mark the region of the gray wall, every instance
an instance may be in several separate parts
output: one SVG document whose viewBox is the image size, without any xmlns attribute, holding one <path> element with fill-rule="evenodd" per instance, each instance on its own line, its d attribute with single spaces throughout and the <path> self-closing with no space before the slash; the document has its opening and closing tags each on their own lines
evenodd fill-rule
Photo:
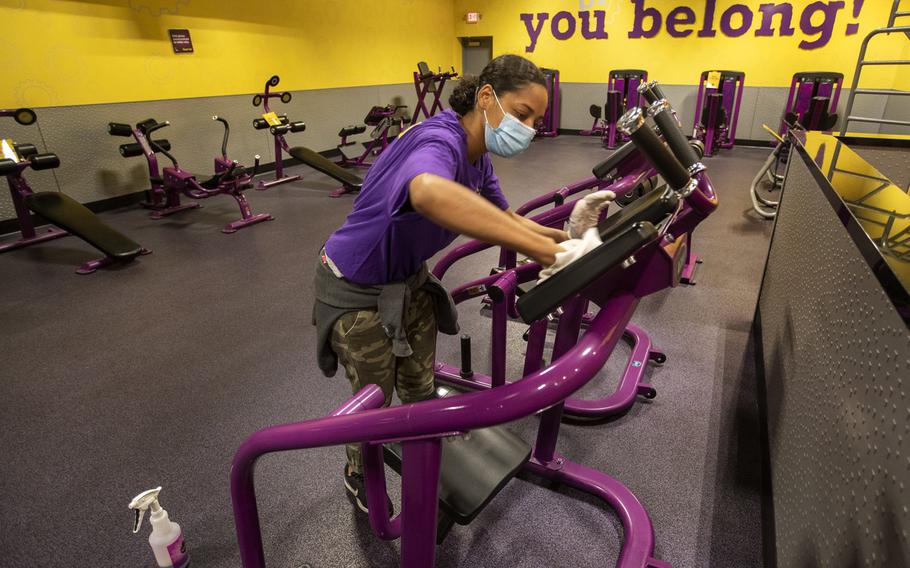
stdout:
<svg viewBox="0 0 910 568">
<path fill-rule="evenodd" d="M 800 157 L 793 156 L 776 222 L 758 306 L 767 398 L 767 421 L 777 560 L 778 566 L 868 566 L 887 567 L 910 566 L 910 487 L 910 398 L 910 333 Z"/>
<path fill-rule="evenodd" d="M 60 155 L 61 167 L 54 171 L 28 172 L 27 178 L 35 191 L 63 191 L 84 204 L 145 189 L 148 185 L 148 170 L 144 157 L 122 158 L 116 148 L 132 139 L 111 137 L 106 132 L 107 122 L 136 123 L 149 117 L 172 122 L 155 137 L 170 139 L 173 153 L 185 170 L 211 174 L 213 157 L 220 152 L 222 125 L 211 120 L 213 113 L 224 117 L 232 124 L 228 156 L 250 166 L 256 153 L 261 155 L 263 163 L 274 162 L 272 137 L 267 130 L 255 131 L 250 124 L 263 111 L 252 106 L 250 95 L 243 95 L 112 104 L 35 108 L 39 118 L 37 125 L 23 127 L 8 119 L 2 122 L 0 136 L 19 142 L 34 142 L 41 151 L 51 151 Z M 345 125 L 360 124 L 372 105 L 383 105 L 398 99 L 413 112 L 417 95 L 412 83 L 402 84 L 293 92 L 293 100 L 286 105 L 276 101 L 272 109 L 308 124 L 305 132 L 288 135 L 289 144 L 308 146 L 319 151 L 333 149 L 338 143 L 337 131 Z M 15 214 L 8 192 L 0 193 L 0 219 L 14 218 Z M 368 131 L 355 139 L 368 140 Z M 443 98 L 447 102 L 451 81 Z"/>
</svg>

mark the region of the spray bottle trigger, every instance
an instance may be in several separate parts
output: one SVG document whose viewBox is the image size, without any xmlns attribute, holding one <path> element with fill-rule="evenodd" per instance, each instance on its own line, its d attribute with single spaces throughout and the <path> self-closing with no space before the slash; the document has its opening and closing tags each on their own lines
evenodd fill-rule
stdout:
<svg viewBox="0 0 910 568">
<path fill-rule="evenodd" d="M 134 534 L 138 532 L 140 528 L 142 519 L 144 515 L 146 509 L 140 509 L 136 508 L 135 511 L 135 520 L 133 530 Z"/>
</svg>

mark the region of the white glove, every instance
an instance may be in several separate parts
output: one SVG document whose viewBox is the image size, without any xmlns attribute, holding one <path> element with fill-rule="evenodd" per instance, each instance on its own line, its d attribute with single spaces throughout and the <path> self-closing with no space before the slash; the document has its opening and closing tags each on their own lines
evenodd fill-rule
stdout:
<svg viewBox="0 0 910 568">
<path fill-rule="evenodd" d="M 564 268 L 574 261 L 580 258 L 603 243 L 602 242 L 597 227 L 590 227 L 584 234 L 582 238 L 578 239 L 569 239 L 558 244 L 563 248 L 563 252 L 556 253 L 556 259 L 553 264 L 541 270 L 539 274 L 538 284 L 544 281 Z"/>
<path fill-rule="evenodd" d="M 575 239 L 582 238 L 588 229 L 594 226 L 598 223 L 601 212 L 606 208 L 615 197 L 614 191 L 606 190 L 601 190 L 592 193 L 577 201 L 571 213 L 568 223 L 568 234 L 571 239 Z"/>
</svg>

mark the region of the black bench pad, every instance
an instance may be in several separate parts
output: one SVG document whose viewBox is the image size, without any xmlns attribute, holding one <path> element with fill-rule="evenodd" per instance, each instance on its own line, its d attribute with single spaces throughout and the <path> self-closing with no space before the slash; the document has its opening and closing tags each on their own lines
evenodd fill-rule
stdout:
<svg viewBox="0 0 910 568">
<path fill-rule="evenodd" d="M 363 185 L 363 180 L 349 171 L 339 166 L 318 153 L 306 147 L 299 146 L 290 148 L 289 154 L 296 159 L 313 168 L 341 182 L 346 186 L 359 191 Z"/>
<path fill-rule="evenodd" d="M 529 460 L 532 448 L 520 438 L 502 426 L 470 431 L 466 436 L 447 438 L 442 441 L 442 454 L 439 487 L 440 510 L 458 524 L 468 525 L 523 467 Z M 384 445 L 386 463 L 397 472 L 401 471 L 401 446 L 397 443 Z"/>
<path fill-rule="evenodd" d="M 362 126 L 348 126 L 341 129 L 338 134 L 340 137 L 357 135 L 362 133 L 366 131 L 366 126 L 360 125 Z"/>
<path fill-rule="evenodd" d="M 86 207 L 67 195 L 59 192 L 39 192 L 25 197 L 26 204 L 32 211 L 75 236 L 85 241 L 109 256 L 121 261 L 131 260 L 140 254 L 141 247 L 129 238 L 105 224 L 91 211 Z"/>
</svg>

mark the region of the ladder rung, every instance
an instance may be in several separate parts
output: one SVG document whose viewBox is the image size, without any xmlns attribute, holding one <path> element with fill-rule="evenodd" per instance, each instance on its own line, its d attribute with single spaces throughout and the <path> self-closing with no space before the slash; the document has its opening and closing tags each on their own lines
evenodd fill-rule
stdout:
<svg viewBox="0 0 910 568">
<path fill-rule="evenodd" d="M 907 126 L 910 126 L 910 121 L 905 121 L 888 119 L 878 118 L 863 117 L 853 116 L 849 116 L 845 119 L 849 122 L 857 122 L 872 123 Z"/>
<path fill-rule="evenodd" d="M 869 89 L 858 89 L 853 92 L 859 94 L 886 95 L 910 96 L 910 91 L 891 90 Z"/>
<path fill-rule="evenodd" d="M 883 60 L 881 61 L 860 61 L 859 64 L 862 65 L 905 65 L 910 64 L 910 60 Z"/>
</svg>

